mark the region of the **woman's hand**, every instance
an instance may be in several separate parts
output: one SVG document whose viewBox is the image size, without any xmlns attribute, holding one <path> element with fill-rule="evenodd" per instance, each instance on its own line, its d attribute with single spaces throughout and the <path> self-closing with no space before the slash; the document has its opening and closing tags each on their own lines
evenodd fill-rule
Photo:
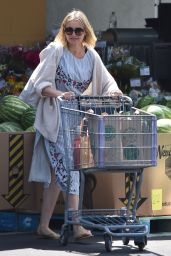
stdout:
<svg viewBox="0 0 171 256">
<path fill-rule="evenodd" d="M 123 96 L 123 94 L 121 90 L 119 89 L 116 90 L 111 92 L 110 93 L 111 98 L 112 97 Z"/>
<path fill-rule="evenodd" d="M 65 100 L 70 100 L 75 98 L 75 93 L 70 91 L 62 93 L 61 97 L 62 96 Z"/>
<path fill-rule="evenodd" d="M 70 100 L 75 98 L 75 93 L 70 91 L 66 92 L 63 92 L 55 89 L 49 86 L 45 87 L 42 91 L 42 96 L 49 97 L 56 97 L 61 96 L 66 100 Z"/>
</svg>

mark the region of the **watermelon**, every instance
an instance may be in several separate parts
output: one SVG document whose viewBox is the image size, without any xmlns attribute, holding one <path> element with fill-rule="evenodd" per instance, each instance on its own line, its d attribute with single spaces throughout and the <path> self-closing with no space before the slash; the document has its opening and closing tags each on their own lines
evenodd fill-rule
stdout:
<svg viewBox="0 0 171 256">
<path fill-rule="evenodd" d="M 26 109 L 30 108 L 30 106 L 23 101 L 18 97 L 13 95 L 6 95 L 8 96 L 4 96 L 0 102 L 0 108 L 1 118 L 4 122 L 9 121 L 20 122 L 20 120 L 21 116 Z"/>
<path fill-rule="evenodd" d="M 20 122 L 24 129 L 26 129 L 31 126 L 33 126 L 35 119 L 36 113 L 36 109 L 35 109 L 32 107 L 28 108 L 23 112 L 23 114 L 21 116 Z"/>
<path fill-rule="evenodd" d="M 35 132 L 37 130 L 33 127 L 35 126 L 31 126 L 29 127 L 24 131 L 29 132 Z"/>
<path fill-rule="evenodd" d="M 0 124 L 0 132 L 14 132 L 23 131 L 23 129 L 21 125 L 15 122 L 4 122 Z"/>
<path fill-rule="evenodd" d="M 157 120 L 157 132 L 160 133 L 171 133 L 171 119 L 161 119 Z"/>
</svg>

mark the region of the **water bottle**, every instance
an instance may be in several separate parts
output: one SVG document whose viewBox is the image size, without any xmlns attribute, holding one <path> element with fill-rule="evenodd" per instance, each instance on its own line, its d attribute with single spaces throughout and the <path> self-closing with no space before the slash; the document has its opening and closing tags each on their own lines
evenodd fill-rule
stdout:
<svg viewBox="0 0 171 256">
<path fill-rule="evenodd" d="M 117 19 L 116 14 L 113 10 L 109 18 L 109 28 L 116 28 L 117 26 Z"/>
</svg>

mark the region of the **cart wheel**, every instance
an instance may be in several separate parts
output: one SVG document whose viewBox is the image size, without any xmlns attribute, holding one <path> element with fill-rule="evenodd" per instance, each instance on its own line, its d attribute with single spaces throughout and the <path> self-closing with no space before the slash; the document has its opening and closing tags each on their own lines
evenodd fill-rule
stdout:
<svg viewBox="0 0 171 256">
<path fill-rule="evenodd" d="M 104 234 L 104 238 L 105 246 L 107 252 L 111 252 L 112 250 L 112 236 L 108 235 L 109 234 Z"/>
<path fill-rule="evenodd" d="M 130 240 L 129 241 L 129 237 L 123 237 L 122 239 L 123 245 L 128 245 Z"/>
<path fill-rule="evenodd" d="M 147 236 L 145 236 L 138 239 L 139 240 L 135 239 L 134 241 L 134 244 L 138 246 L 139 250 L 139 251 L 143 251 L 144 248 L 147 244 Z"/>
<path fill-rule="evenodd" d="M 69 237 L 69 231 L 68 227 L 63 227 L 61 233 L 60 238 L 59 242 L 60 240 L 60 244 L 64 246 L 67 245 Z"/>
<path fill-rule="evenodd" d="M 139 243 L 138 246 L 140 252 L 142 252 L 145 246 L 145 244 L 143 243 Z"/>
</svg>

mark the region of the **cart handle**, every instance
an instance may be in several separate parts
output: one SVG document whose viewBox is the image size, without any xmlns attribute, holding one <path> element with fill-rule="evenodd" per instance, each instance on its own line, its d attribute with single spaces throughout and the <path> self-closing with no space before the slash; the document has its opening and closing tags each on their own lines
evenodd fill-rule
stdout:
<svg viewBox="0 0 171 256">
<path fill-rule="evenodd" d="M 93 96 L 83 95 L 79 95 L 81 96 L 76 96 L 71 99 L 71 100 L 75 99 L 79 101 L 79 100 L 86 99 L 84 100 L 88 99 L 86 100 L 91 99 L 89 100 L 94 99 L 98 99 L 107 100 L 109 99 L 114 100 L 114 99 L 121 103 L 126 104 L 126 103 L 130 105 L 131 106 L 133 106 L 133 102 L 131 98 L 130 97 L 125 95 L 121 96 Z M 58 98 L 60 101 L 64 101 L 65 100 L 63 96 L 58 96 Z"/>
<path fill-rule="evenodd" d="M 106 99 L 112 99 L 110 100 L 114 99 L 119 100 L 124 100 L 126 103 L 126 101 L 130 103 L 131 104 L 133 103 L 132 99 L 128 96 L 125 95 L 121 96 L 91 96 L 85 95 L 82 95 L 74 97 L 79 100 L 80 99 L 103 99 L 101 100 Z"/>
</svg>

